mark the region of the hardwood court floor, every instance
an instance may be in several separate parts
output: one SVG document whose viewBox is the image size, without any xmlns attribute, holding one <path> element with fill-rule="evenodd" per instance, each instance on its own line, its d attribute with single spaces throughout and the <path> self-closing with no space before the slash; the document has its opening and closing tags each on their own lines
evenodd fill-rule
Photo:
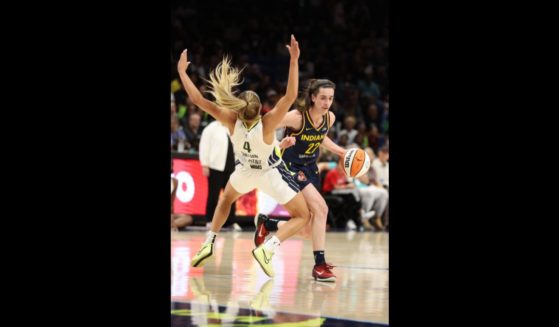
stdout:
<svg viewBox="0 0 559 327">
<path fill-rule="evenodd" d="M 251 251 L 254 247 L 251 232 L 221 232 L 218 236 L 213 256 L 204 267 L 196 268 L 189 267 L 191 258 L 205 239 L 205 232 L 199 231 L 173 232 L 172 239 L 171 266 L 172 326 L 196 326 L 245 325 L 249 324 L 270 325 L 290 322 L 289 326 L 327 326 L 331 325 L 366 326 L 384 326 L 388 324 L 388 233 L 358 232 L 330 232 L 326 234 L 326 260 L 336 266 L 333 270 L 337 277 L 337 283 L 315 282 L 311 275 L 314 260 L 310 241 L 294 238 L 283 242 L 272 259 L 276 276 L 272 279 L 266 276 L 252 256 Z"/>
</svg>

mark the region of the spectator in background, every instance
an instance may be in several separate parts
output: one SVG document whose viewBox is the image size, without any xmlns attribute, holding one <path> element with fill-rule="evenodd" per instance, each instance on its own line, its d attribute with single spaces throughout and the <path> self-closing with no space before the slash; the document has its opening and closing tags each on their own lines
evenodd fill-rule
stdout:
<svg viewBox="0 0 559 327">
<path fill-rule="evenodd" d="M 340 138 L 343 134 L 348 136 L 347 144 L 349 144 L 353 143 L 355 138 L 358 133 L 358 132 L 355 128 L 356 122 L 356 118 L 353 116 L 346 116 L 344 120 L 343 127 L 338 134 Z"/>
<path fill-rule="evenodd" d="M 318 162 L 336 162 L 340 159 L 339 158 L 337 155 L 326 148 L 324 147 L 320 147 L 319 149 L 319 153 Z"/>
<path fill-rule="evenodd" d="M 344 122 L 346 117 L 350 116 L 354 116 L 357 121 L 362 121 L 363 117 L 362 108 L 359 101 L 359 91 L 353 87 L 348 90 L 348 97 L 342 107 L 344 108 L 343 112 Z"/>
<path fill-rule="evenodd" d="M 357 144 L 359 147 L 363 149 L 369 146 L 368 141 L 366 130 L 366 126 L 364 122 L 362 121 L 357 124 L 357 134 L 354 139 L 353 143 Z"/>
<path fill-rule="evenodd" d="M 388 192 L 377 179 L 376 170 L 371 168 L 366 174 L 358 178 L 356 181 L 361 197 L 363 213 L 362 217 L 364 225 L 367 227 L 372 227 L 378 230 L 384 229 L 382 218 L 388 204 Z M 375 161 L 375 155 L 373 151 L 369 146 L 365 150 L 371 161 Z"/>
<path fill-rule="evenodd" d="M 276 104 L 279 99 L 279 96 L 277 92 L 273 89 L 269 89 L 266 93 L 266 97 L 263 104 L 262 110 L 261 110 L 263 115 L 264 114 L 271 110 Z"/>
<path fill-rule="evenodd" d="M 191 112 L 188 117 L 188 124 L 184 130 L 186 135 L 186 139 L 190 146 L 187 148 L 197 152 L 199 148 L 200 137 L 202 133 L 201 122 L 201 115 L 196 112 Z"/>
<path fill-rule="evenodd" d="M 384 141 L 384 137 L 379 132 L 378 127 L 374 124 L 370 124 L 370 129 L 367 135 L 367 143 L 374 151 L 378 152 L 378 149 L 383 146 Z"/>
<path fill-rule="evenodd" d="M 384 100 L 383 103 L 383 108 L 380 120 L 380 129 L 383 133 L 388 134 L 389 132 L 389 96 L 387 95 Z"/>
<path fill-rule="evenodd" d="M 355 184 L 346 176 L 343 166 L 343 160 L 338 160 L 338 163 L 335 169 L 329 170 L 324 179 L 324 182 L 322 188 L 324 195 L 334 195 L 343 199 L 343 208 L 341 211 L 343 216 L 338 218 L 343 220 L 338 223 L 346 223 L 347 228 L 354 231 L 357 227 L 362 225 L 362 224 L 357 217 L 360 217 L 360 211 L 361 207 L 360 196 Z"/>
<path fill-rule="evenodd" d="M 201 135 L 199 147 L 199 159 L 202 166 L 204 176 L 208 177 L 208 195 L 206 207 L 206 221 L 208 228 L 216 208 L 221 190 L 225 188 L 231 174 L 235 169 L 235 158 L 231 142 L 229 138 L 229 130 L 218 121 L 214 120 L 204 128 Z M 228 227 L 233 226 L 233 230 L 240 231 L 243 229 L 236 223 L 236 200 L 231 206 L 231 210 L 227 220 L 222 227 Z"/>
<path fill-rule="evenodd" d="M 347 134 L 341 134 L 338 139 L 338 145 L 343 148 L 347 148 L 349 144 L 348 139 L 349 141 L 349 138 Z"/>
<path fill-rule="evenodd" d="M 358 87 L 362 97 L 369 99 L 369 103 L 375 103 L 374 99 L 379 99 L 381 94 L 380 95 L 380 90 L 379 86 L 373 79 L 373 64 L 368 64 L 364 71 L 365 77 L 358 81 Z"/>
<path fill-rule="evenodd" d="M 341 108 L 340 103 L 338 99 L 334 99 L 334 101 L 331 107 L 330 111 L 334 113 L 336 120 L 335 124 L 333 129 L 330 129 L 330 131 L 334 131 L 337 133 L 341 128 L 343 121 L 344 117 L 343 108 Z M 329 136 L 332 140 L 337 140 L 337 137 L 333 137 Z"/>
<path fill-rule="evenodd" d="M 298 9 L 293 11 L 277 10 L 260 11 L 257 18 L 249 19 L 238 19 L 245 9 L 238 6 L 220 6 L 217 1 L 208 0 L 172 6 L 172 51 L 171 72 L 175 73 L 172 77 L 176 77 L 176 53 L 186 47 L 186 39 L 194 45 L 192 63 L 193 80 L 197 83 L 196 78 L 208 78 L 208 70 L 202 66 L 202 60 L 208 62 L 210 67 L 215 67 L 226 51 L 237 63 L 239 67 L 245 67 L 245 85 L 254 85 L 256 91 L 264 96 L 268 89 L 266 85 L 268 77 L 273 81 L 283 78 L 282 62 L 286 60 L 283 44 L 274 40 L 280 40 L 292 31 L 300 31 L 300 37 L 307 40 L 305 47 L 309 56 L 301 61 L 302 79 L 319 76 L 337 81 L 340 88 L 337 96 L 342 100 L 343 86 L 346 82 L 357 88 L 357 81 L 362 79 L 364 93 L 376 94 L 376 88 L 367 85 L 367 74 L 378 85 L 380 96 L 387 93 L 389 72 L 388 59 L 389 44 L 388 39 L 388 1 L 350 1 L 342 3 L 338 1 L 331 2 L 287 0 L 288 6 Z M 312 35 L 328 35 L 328 45 L 324 44 L 324 38 L 316 38 Z M 204 14 L 208 7 L 213 9 L 211 15 Z M 177 99 L 177 104 L 184 103 L 184 99 Z M 337 120 L 340 124 L 344 120 L 337 116 Z M 174 90 L 180 90 L 180 85 L 176 85 Z M 210 30 L 203 26 L 211 26 Z M 329 53 L 336 53 L 330 57 Z"/>
<path fill-rule="evenodd" d="M 171 114 L 175 113 L 176 115 L 177 110 L 176 106 L 176 102 L 174 101 L 174 97 L 172 97 L 170 105 L 170 110 Z"/>
<path fill-rule="evenodd" d="M 388 146 L 385 146 L 380 149 L 378 153 L 378 158 L 372 161 L 372 166 L 375 171 L 378 180 L 383 187 L 388 190 L 389 188 L 389 151 Z"/>
<path fill-rule="evenodd" d="M 371 124 L 379 125 L 379 117 L 378 106 L 374 103 L 369 103 L 367 109 L 366 113 L 364 117 L 364 121 L 366 125 L 367 126 L 371 126 Z"/>
<path fill-rule="evenodd" d="M 171 113 L 171 151 L 183 152 L 185 148 L 190 147 L 186 139 L 186 136 L 183 130 L 182 126 L 180 126 L 178 118 L 176 113 Z"/>
</svg>

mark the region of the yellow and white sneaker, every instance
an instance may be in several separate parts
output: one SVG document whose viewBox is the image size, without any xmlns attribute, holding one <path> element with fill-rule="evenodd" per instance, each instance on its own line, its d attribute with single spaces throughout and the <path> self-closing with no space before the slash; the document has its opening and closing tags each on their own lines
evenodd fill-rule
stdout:
<svg viewBox="0 0 559 327">
<path fill-rule="evenodd" d="M 203 244 L 200 250 L 194 256 L 191 261 L 191 266 L 194 267 L 203 267 L 206 262 L 213 254 L 213 248 L 214 244 L 212 243 L 206 243 L 204 244 Z"/>
<path fill-rule="evenodd" d="M 270 252 L 265 249 L 264 244 L 263 244 L 253 250 L 252 253 L 254 257 L 261 267 L 266 274 L 270 277 L 274 277 L 274 273 L 271 260 L 274 253 Z"/>
</svg>

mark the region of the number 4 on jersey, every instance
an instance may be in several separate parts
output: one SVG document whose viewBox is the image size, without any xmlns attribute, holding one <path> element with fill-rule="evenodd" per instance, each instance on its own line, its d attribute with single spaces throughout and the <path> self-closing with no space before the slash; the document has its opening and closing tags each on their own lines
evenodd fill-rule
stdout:
<svg viewBox="0 0 559 327">
<path fill-rule="evenodd" d="M 250 153 L 251 151 L 251 150 L 249 142 L 245 141 L 243 147 L 243 149 Z"/>
</svg>

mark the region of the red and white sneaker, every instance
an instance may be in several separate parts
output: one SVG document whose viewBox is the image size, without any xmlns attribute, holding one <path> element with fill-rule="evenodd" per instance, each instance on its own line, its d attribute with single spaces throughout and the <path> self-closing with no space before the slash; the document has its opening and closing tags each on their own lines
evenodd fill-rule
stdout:
<svg viewBox="0 0 559 327">
<path fill-rule="evenodd" d="M 256 229 L 254 235 L 254 243 L 256 247 L 260 246 L 265 240 L 266 236 L 270 234 L 270 233 L 266 228 L 264 224 L 264 223 L 268 218 L 268 216 L 263 214 L 258 214 L 254 219 L 254 223 L 256 227 Z"/>
<path fill-rule="evenodd" d="M 319 265 L 315 265 L 312 272 L 312 276 L 315 280 L 323 282 L 335 282 L 336 280 L 336 276 L 332 273 L 331 269 L 335 267 L 331 264 L 325 263 Z"/>
</svg>

